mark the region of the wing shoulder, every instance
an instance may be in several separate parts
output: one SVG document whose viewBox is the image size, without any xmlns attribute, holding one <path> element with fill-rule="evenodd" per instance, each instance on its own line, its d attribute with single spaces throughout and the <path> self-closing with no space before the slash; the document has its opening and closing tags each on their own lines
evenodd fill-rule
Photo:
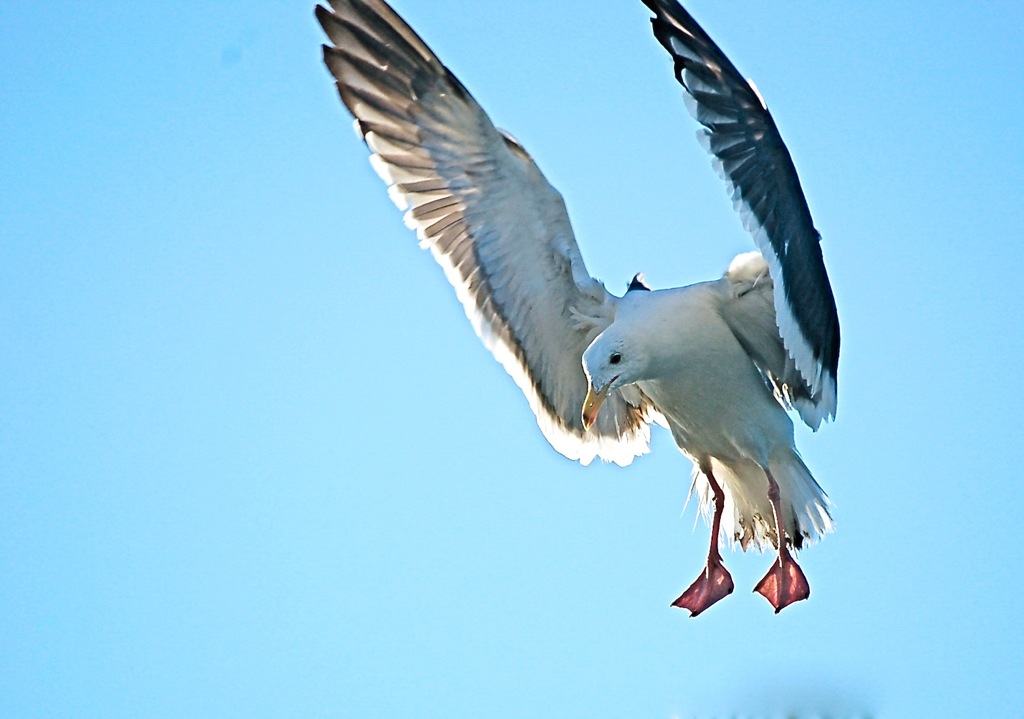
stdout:
<svg viewBox="0 0 1024 719">
<path fill-rule="evenodd" d="M 819 427 L 823 417 L 819 402 L 785 345 L 777 322 L 774 302 L 775 288 L 768 264 L 758 251 L 738 255 L 718 284 L 719 304 L 721 316 L 761 374 L 779 402 L 788 409 L 795 409 L 807 425 L 814 429 Z"/>
</svg>

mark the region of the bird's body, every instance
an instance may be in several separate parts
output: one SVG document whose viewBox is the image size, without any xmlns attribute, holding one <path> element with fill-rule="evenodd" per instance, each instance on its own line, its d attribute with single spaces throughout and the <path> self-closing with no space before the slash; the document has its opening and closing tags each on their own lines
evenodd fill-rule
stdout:
<svg viewBox="0 0 1024 719">
<path fill-rule="evenodd" d="M 745 547 L 752 543 L 760 547 L 778 544 L 762 466 L 770 468 L 783 485 L 794 510 L 784 518 L 788 537 L 798 547 L 806 540 L 831 530 L 826 498 L 794 450 L 793 422 L 732 328 L 736 321 L 753 312 L 766 316 L 772 288 L 765 261 L 756 253 L 739 256 L 722 279 L 672 289 L 628 292 L 618 303 L 613 321 L 601 332 L 603 341 L 629 347 L 632 353 L 643 355 L 643 367 L 636 369 L 634 384 L 659 412 L 680 450 L 698 466 L 710 464 L 716 476 L 725 482 L 727 509 L 723 526 L 725 535 Z M 695 487 L 705 508 L 710 498 L 707 478 L 698 472 Z"/>
<path fill-rule="evenodd" d="M 835 306 L 814 227 L 790 156 L 761 97 L 676 0 L 642 0 L 654 12 L 654 34 L 671 55 L 691 113 L 704 127 L 700 136 L 730 188 L 736 206 L 760 251 L 737 257 L 721 279 L 669 290 L 650 290 L 636 278 L 623 298 L 614 296 L 587 272 L 561 198 L 520 143 L 497 129 L 463 85 L 383 0 L 331 0 L 331 11 L 318 6 L 316 15 L 333 44 L 324 48 L 324 59 L 371 152 L 371 161 L 409 225 L 445 271 L 475 330 L 523 391 L 547 440 L 563 455 L 587 464 L 596 456 L 624 465 L 648 451 L 651 422 L 668 426 L 680 450 L 695 462 L 694 486 L 713 528 L 706 570 L 675 603 L 697 615 L 733 590 L 717 548 L 720 534 L 746 547 L 776 546 L 779 558 L 757 588 L 778 610 L 809 595 L 808 585 L 789 550 L 832 530 L 827 499 L 795 450 L 790 408 L 813 428 L 835 414 L 839 335 Z"/>
<path fill-rule="evenodd" d="M 729 281 L 724 279 L 680 288 L 627 294 L 607 332 L 613 334 L 619 332 L 619 321 L 628 328 L 634 347 L 641 346 L 650 359 L 642 378 L 635 382 L 667 421 L 677 445 L 696 461 L 704 457 L 733 461 L 766 457 L 770 447 L 792 438 L 792 424 L 785 412 L 768 390 L 762 378 L 720 314 L 734 298 L 729 297 Z"/>
</svg>

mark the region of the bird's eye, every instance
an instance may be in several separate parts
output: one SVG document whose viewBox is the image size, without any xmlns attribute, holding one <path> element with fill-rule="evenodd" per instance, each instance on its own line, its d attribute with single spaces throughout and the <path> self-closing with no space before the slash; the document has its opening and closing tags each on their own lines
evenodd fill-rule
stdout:
<svg viewBox="0 0 1024 719">
<path fill-rule="evenodd" d="M 620 353 L 614 351 L 610 356 L 609 360 L 610 364 L 619 364 L 622 358 Z"/>
</svg>

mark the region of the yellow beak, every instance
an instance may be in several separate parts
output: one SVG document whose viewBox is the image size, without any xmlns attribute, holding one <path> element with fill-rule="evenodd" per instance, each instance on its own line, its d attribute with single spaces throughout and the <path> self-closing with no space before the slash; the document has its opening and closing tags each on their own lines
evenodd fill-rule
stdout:
<svg viewBox="0 0 1024 719">
<path fill-rule="evenodd" d="M 611 384 L 610 382 L 597 391 L 593 386 L 588 384 L 588 392 L 582 407 L 582 422 L 585 431 L 590 429 L 596 422 L 599 411 L 607 396 Z"/>
</svg>

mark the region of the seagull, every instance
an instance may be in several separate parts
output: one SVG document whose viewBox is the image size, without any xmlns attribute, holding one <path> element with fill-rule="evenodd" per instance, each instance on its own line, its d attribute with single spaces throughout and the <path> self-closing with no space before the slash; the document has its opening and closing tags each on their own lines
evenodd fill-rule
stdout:
<svg viewBox="0 0 1024 719">
<path fill-rule="evenodd" d="M 679 449 L 695 465 L 691 489 L 712 529 L 704 570 L 672 604 L 697 616 L 733 591 L 734 583 L 723 563 L 719 543 L 776 550 L 776 559 L 755 589 L 778 611 L 809 596 L 809 584 L 793 552 L 834 530 L 829 500 L 800 457 L 794 443 L 793 413 L 814 430 L 836 414 L 839 323 L 817 233 L 789 152 L 756 86 L 742 75 L 688 12 L 674 0 L 641 0 L 652 13 L 654 37 L 670 54 L 687 108 L 700 125 L 698 138 L 710 154 L 757 249 L 734 258 L 722 278 L 679 288 L 652 290 L 638 274 L 620 298 L 587 272 L 562 199 L 521 144 L 494 125 L 467 89 L 384 0 L 332 0 L 314 13 L 331 43 L 323 46 L 323 59 L 371 154 L 370 161 L 405 220 L 444 271 L 478 336 L 522 390 L 546 439 L 560 454 L 588 465 L 596 456 L 623 466 L 648 451 L 652 423 L 668 428 Z"/>
</svg>

